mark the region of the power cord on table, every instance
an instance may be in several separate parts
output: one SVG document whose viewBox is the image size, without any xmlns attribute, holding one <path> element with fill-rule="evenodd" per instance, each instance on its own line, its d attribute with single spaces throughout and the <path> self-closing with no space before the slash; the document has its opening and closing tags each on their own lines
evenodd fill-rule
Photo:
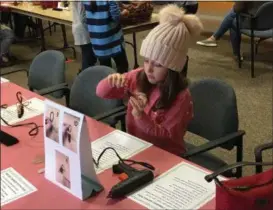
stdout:
<svg viewBox="0 0 273 210">
<path fill-rule="evenodd" d="M 33 122 L 25 123 L 21 123 L 14 125 L 9 124 L 7 121 L 0 116 L 1 119 L 7 126 L 12 127 L 17 127 L 28 126 L 33 125 L 34 127 L 27 133 L 31 136 L 36 136 L 39 132 L 39 128 L 43 127 L 44 126 L 39 126 L 35 123 Z M 23 97 L 21 92 L 19 90 L 16 94 L 16 97 L 18 102 L 17 106 L 17 110 L 18 118 L 22 118 L 24 114 L 24 107 L 27 107 L 29 105 L 29 101 L 28 103 L 24 103 L 23 101 Z M 7 104 L 3 104 L 2 106 L 1 104 L 1 108 L 5 109 L 9 106 Z"/>
<path fill-rule="evenodd" d="M 104 149 L 100 154 L 97 160 L 97 162 L 93 157 L 94 164 L 95 162 L 96 167 L 99 167 L 99 162 L 103 155 L 107 150 L 111 150 L 114 151 L 119 160 L 119 163 L 123 163 L 128 162 L 132 163 L 129 165 L 132 165 L 137 164 L 145 167 L 151 170 L 155 170 L 155 168 L 151 165 L 149 163 L 136 161 L 128 159 L 125 159 L 121 158 L 117 151 L 112 147 L 108 147 Z"/>
</svg>

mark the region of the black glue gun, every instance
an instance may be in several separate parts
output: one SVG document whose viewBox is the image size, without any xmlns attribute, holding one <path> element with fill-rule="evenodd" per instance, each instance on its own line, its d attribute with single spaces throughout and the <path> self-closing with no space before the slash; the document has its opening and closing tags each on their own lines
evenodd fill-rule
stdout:
<svg viewBox="0 0 273 210">
<path fill-rule="evenodd" d="M 123 162 L 118 163 L 120 164 L 113 165 L 112 169 L 114 174 L 120 174 L 119 179 L 123 180 L 117 184 L 113 186 L 107 197 L 108 198 L 112 198 L 116 199 L 117 198 L 121 198 L 130 193 L 138 189 L 146 184 L 150 182 L 154 179 L 154 175 L 152 171 L 147 169 L 139 170 L 138 170 Z"/>
</svg>

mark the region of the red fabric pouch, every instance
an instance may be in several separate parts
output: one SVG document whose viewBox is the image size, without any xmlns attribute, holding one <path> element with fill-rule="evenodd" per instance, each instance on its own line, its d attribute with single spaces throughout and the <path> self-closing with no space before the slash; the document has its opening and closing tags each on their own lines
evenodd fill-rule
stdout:
<svg viewBox="0 0 273 210">
<path fill-rule="evenodd" d="M 230 180 L 220 181 L 217 179 L 215 179 L 216 183 L 216 210 L 273 210 L 273 168 L 272 168 L 264 172 L 250 176 Z"/>
</svg>

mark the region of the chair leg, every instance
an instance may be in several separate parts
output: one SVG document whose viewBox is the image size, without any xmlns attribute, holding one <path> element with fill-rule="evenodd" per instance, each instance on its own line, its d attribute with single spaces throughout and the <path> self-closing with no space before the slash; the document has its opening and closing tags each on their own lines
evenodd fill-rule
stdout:
<svg viewBox="0 0 273 210">
<path fill-rule="evenodd" d="M 261 41 L 261 39 L 259 39 L 255 44 L 255 56 L 258 52 L 258 48 L 259 44 Z"/>
<path fill-rule="evenodd" d="M 187 58 L 186 62 L 182 71 L 182 73 L 186 79 L 187 77 L 188 68 L 189 56 L 187 56 Z"/>
<path fill-rule="evenodd" d="M 48 21 L 49 30 L 50 36 L 52 35 L 52 31 L 51 26 L 52 28 L 51 24 L 51 23 L 52 22 Z"/>
<path fill-rule="evenodd" d="M 238 141 L 237 146 L 237 151 L 236 158 L 236 162 L 242 162 L 243 160 L 243 138 L 242 138 Z M 242 167 L 240 167 L 236 169 L 236 177 L 238 178 L 242 177 Z"/>
<path fill-rule="evenodd" d="M 239 19 L 239 15 L 236 15 L 236 29 L 237 37 L 239 37 L 241 36 L 240 32 L 241 34 L 240 30 Z M 239 52 L 237 56 L 238 58 L 238 66 L 240 69 L 242 65 L 241 62 L 242 64 L 241 58 L 240 45 L 239 48 Z"/>
<path fill-rule="evenodd" d="M 70 103 L 69 104 L 70 100 L 70 91 L 68 90 L 66 90 L 65 95 L 66 106 L 69 107 Z"/>
<path fill-rule="evenodd" d="M 125 118 L 121 120 L 121 130 L 125 132 L 126 132 L 126 125 Z"/>
<path fill-rule="evenodd" d="M 254 52 L 255 54 L 254 49 L 254 43 L 255 45 L 254 40 L 254 33 L 252 28 L 251 33 L 251 77 L 254 78 L 255 77 L 254 72 Z"/>
</svg>

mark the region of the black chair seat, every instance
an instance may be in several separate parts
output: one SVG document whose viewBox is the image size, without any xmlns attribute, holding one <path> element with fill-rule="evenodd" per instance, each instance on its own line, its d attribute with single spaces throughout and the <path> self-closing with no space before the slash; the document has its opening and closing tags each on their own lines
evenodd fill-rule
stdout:
<svg viewBox="0 0 273 210">
<path fill-rule="evenodd" d="M 272 37 L 273 37 L 273 29 L 269 30 L 263 31 L 258 31 L 254 30 L 254 37 L 256 37 L 266 39 Z M 251 36 L 251 30 L 245 29 L 241 29 L 241 33 L 248 36 Z"/>
<path fill-rule="evenodd" d="M 204 153 L 194 156 L 190 157 L 188 160 L 199 165 L 208 169 L 212 171 L 215 171 L 222 167 L 226 166 L 227 164 L 226 162 L 214 155 L 208 152 L 204 152 Z M 196 146 L 192 144 L 186 142 L 186 146 L 187 150 L 190 150 L 195 148 Z"/>
</svg>

